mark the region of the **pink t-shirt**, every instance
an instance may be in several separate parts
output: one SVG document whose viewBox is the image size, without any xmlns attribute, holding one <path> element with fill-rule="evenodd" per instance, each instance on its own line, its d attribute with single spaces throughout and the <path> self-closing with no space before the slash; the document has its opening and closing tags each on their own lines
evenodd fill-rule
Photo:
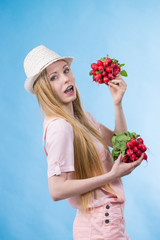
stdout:
<svg viewBox="0 0 160 240">
<path fill-rule="evenodd" d="M 47 158 L 48 168 L 47 172 L 48 178 L 54 175 L 59 175 L 63 172 L 67 172 L 67 179 L 72 179 L 72 173 L 75 169 L 74 168 L 74 134 L 73 130 L 72 125 L 65 120 L 61 118 L 53 118 L 49 120 L 45 119 L 43 125 L 44 130 L 43 135 L 43 145 Z M 108 192 L 102 187 L 98 188 L 99 195 L 102 202 L 95 198 L 95 202 L 94 206 L 100 206 L 105 203 L 109 201 L 114 202 L 124 203 L 125 199 L 123 187 L 119 179 L 111 183 L 114 189 L 119 193 L 114 195 Z M 113 166 L 112 158 L 105 147 L 98 140 L 93 137 L 93 140 L 105 170 L 105 172 L 109 172 Z M 73 208 L 80 209 L 80 196 L 77 195 L 66 199 Z M 89 112 L 85 112 L 86 116 L 93 125 L 102 134 L 100 128 L 100 124 Z M 46 148 L 45 150 L 44 141 L 46 142 Z M 91 207 L 90 205 L 87 207 Z"/>
</svg>

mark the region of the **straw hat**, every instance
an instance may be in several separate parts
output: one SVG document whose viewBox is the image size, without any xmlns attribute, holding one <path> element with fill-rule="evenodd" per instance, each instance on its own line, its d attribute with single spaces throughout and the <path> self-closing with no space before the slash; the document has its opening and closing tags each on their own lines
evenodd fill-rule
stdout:
<svg viewBox="0 0 160 240">
<path fill-rule="evenodd" d="M 70 67 L 71 63 L 72 64 L 74 57 L 62 57 L 53 51 L 49 49 L 43 45 L 41 45 L 31 50 L 26 57 L 24 61 L 24 70 L 26 74 L 27 78 L 24 84 L 24 88 L 29 92 L 34 94 L 33 87 L 33 85 L 35 81 L 42 71 L 48 66 L 54 62 L 58 61 L 59 60 L 66 60 Z"/>
</svg>

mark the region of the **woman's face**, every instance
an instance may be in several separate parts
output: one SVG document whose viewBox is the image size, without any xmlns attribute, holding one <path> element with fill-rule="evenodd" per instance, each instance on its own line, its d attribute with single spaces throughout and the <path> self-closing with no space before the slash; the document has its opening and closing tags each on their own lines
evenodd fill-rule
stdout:
<svg viewBox="0 0 160 240">
<path fill-rule="evenodd" d="M 68 105 L 72 104 L 72 100 L 73 102 L 76 98 L 76 92 L 75 79 L 73 74 L 69 66 L 65 61 L 61 60 L 54 63 L 53 63 L 46 68 L 47 74 L 50 81 L 52 87 L 55 91 L 58 96 L 64 105 Z M 69 93 L 65 93 L 65 91 L 71 84 L 73 87 L 72 91 Z"/>
</svg>

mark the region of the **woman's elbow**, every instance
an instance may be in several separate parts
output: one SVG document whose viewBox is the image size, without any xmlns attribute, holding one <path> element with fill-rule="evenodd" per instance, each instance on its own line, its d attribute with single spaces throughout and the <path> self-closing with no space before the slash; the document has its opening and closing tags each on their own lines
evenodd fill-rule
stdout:
<svg viewBox="0 0 160 240">
<path fill-rule="evenodd" d="M 61 200 L 56 197 L 52 196 L 52 200 L 54 201 L 58 201 Z"/>
<path fill-rule="evenodd" d="M 49 185 L 49 192 L 51 197 L 53 201 L 59 201 L 60 200 L 59 191 L 56 191 L 55 187 L 54 189 L 53 186 Z"/>
<path fill-rule="evenodd" d="M 62 193 L 62 191 L 60 187 L 61 186 L 58 186 L 54 188 L 51 188 L 49 192 L 50 192 L 51 197 L 53 201 L 59 201 L 64 199 L 64 197 Z"/>
<path fill-rule="evenodd" d="M 64 199 L 64 193 L 63 195 L 64 187 L 64 183 L 66 179 L 66 173 L 63 173 L 59 176 L 51 176 L 53 177 L 49 178 L 48 182 L 49 190 L 50 195 L 53 201 L 58 201 Z"/>
<path fill-rule="evenodd" d="M 57 201 L 61 200 L 59 196 L 58 195 L 54 193 L 50 193 L 50 195 L 53 201 Z"/>
</svg>

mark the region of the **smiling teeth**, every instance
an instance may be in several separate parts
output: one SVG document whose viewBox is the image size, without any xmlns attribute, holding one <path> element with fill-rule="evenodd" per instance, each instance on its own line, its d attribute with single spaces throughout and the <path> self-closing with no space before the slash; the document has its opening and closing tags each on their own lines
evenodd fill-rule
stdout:
<svg viewBox="0 0 160 240">
<path fill-rule="evenodd" d="M 68 87 L 65 91 L 65 94 L 68 90 L 72 90 L 73 88 L 73 86 Z"/>
<path fill-rule="evenodd" d="M 68 90 L 72 88 L 72 86 L 71 86 L 66 89 L 67 90 Z"/>
</svg>

